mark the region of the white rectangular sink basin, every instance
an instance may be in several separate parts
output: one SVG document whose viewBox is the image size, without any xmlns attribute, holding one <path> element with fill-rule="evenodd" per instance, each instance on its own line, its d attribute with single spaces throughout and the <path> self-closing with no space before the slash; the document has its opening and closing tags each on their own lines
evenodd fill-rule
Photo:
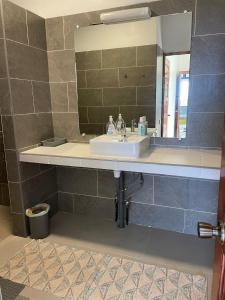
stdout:
<svg viewBox="0 0 225 300">
<path fill-rule="evenodd" d="M 149 146 L 149 136 L 144 136 L 132 135 L 128 136 L 125 142 L 120 141 L 121 137 L 119 136 L 114 136 L 102 135 L 100 136 L 90 140 L 90 150 L 92 154 L 110 156 L 115 156 L 130 157 L 137 158 L 141 156 L 148 150 Z"/>
</svg>

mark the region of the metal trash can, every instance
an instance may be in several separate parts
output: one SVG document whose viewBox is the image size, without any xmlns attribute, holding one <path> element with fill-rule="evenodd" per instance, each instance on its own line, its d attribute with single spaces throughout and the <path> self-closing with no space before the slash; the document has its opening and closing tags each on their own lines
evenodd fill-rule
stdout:
<svg viewBox="0 0 225 300">
<path fill-rule="evenodd" d="M 48 236 L 49 234 L 49 220 L 48 213 L 50 209 L 49 205 L 45 203 L 42 203 L 26 210 L 26 215 L 29 219 L 31 238 L 36 239 L 42 239 Z"/>
</svg>

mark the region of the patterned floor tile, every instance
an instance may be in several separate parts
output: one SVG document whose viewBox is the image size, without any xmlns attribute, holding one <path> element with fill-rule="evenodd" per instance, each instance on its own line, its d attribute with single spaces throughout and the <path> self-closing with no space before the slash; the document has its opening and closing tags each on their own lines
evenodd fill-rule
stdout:
<svg viewBox="0 0 225 300">
<path fill-rule="evenodd" d="M 151 265 L 144 264 L 120 257 L 115 257 L 108 255 L 70 247 L 53 243 L 34 240 L 7 262 L 4 266 L 0 267 L 0 276 L 14 281 L 52 294 L 66 300 L 149 300 L 202 300 L 206 299 L 207 287 L 207 281 L 205 277 L 200 275 L 194 275 L 174 270 Z"/>
</svg>

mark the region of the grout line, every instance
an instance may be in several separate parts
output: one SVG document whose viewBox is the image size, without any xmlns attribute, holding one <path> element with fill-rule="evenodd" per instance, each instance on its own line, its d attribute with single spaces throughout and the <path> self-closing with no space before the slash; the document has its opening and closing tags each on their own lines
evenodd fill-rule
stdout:
<svg viewBox="0 0 225 300">
<path fill-rule="evenodd" d="M 137 87 L 137 86 L 129 85 L 125 86 L 127 85 L 123 86 L 104 86 L 104 88 L 109 89 L 118 88 L 116 89 L 120 88 L 118 89 L 129 88 L 133 88 Z M 101 87 L 80 87 L 77 89 L 99 89 L 103 87 Z M 152 87 L 155 85 L 153 84 L 149 84 L 147 85 L 138 85 L 139 88 L 140 87 Z"/>
<path fill-rule="evenodd" d="M 29 47 L 34 49 L 39 50 L 43 52 L 48 52 L 44 49 L 40 48 L 27 44 L 25 44 L 21 42 L 17 41 L 7 38 L 4 40 L 8 41 L 18 44 L 22 45 L 26 47 Z"/>
<path fill-rule="evenodd" d="M 196 25 L 197 21 L 197 0 L 195 0 L 195 12 L 194 17 L 195 15 L 194 20 L 194 37 L 196 35 L 196 31 L 197 23 Z"/>
<path fill-rule="evenodd" d="M 207 74 L 192 74 L 190 77 L 191 80 L 195 78 L 193 77 L 207 76 L 224 76 L 225 74 L 225 73 L 211 73 Z"/>
<path fill-rule="evenodd" d="M 49 82 L 48 81 L 44 81 L 38 80 L 23 78 L 11 77 L 9 75 L 9 79 L 12 80 L 17 80 L 26 81 L 30 82 L 32 80 L 33 82 L 44 83 L 48 84 Z M 63 83 L 61 82 L 56 82 L 57 83 Z M 50 82 L 51 83 L 55 83 L 54 82 Z"/>
<path fill-rule="evenodd" d="M 153 204 L 155 204 L 155 179 L 154 181 L 155 177 L 153 174 L 152 178 L 153 176 Z"/>
<path fill-rule="evenodd" d="M 80 196 L 84 196 L 96 198 L 100 198 L 112 200 L 115 198 L 113 198 L 97 195 L 85 194 L 77 193 L 65 192 L 60 190 L 57 192 L 64 194 L 75 195 Z"/>
<path fill-rule="evenodd" d="M 99 197 L 99 170 L 96 170 L 97 184 L 97 197 Z"/>
<path fill-rule="evenodd" d="M 104 106 L 104 88 L 101 88 L 101 94 L 102 106 Z"/>
<path fill-rule="evenodd" d="M 185 232 L 185 229 L 186 225 L 185 227 L 186 221 L 186 209 L 184 212 L 184 220 L 183 233 Z"/>
<path fill-rule="evenodd" d="M 216 33 L 202 34 L 196 35 L 192 38 L 201 37 L 213 36 L 220 35 L 225 35 L 225 31 L 224 33 Z"/>
<path fill-rule="evenodd" d="M 157 67 L 157 65 L 150 65 L 146 64 L 148 65 L 139 66 L 133 65 L 125 67 L 121 66 L 117 67 L 110 67 L 106 68 L 108 67 L 101 68 L 85 69 L 86 70 L 82 69 L 77 69 L 77 71 L 94 71 L 109 70 L 123 69 L 138 68 L 154 67 Z M 62 51 L 64 51 L 63 49 Z"/>
<path fill-rule="evenodd" d="M 30 45 L 29 36 L 28 22 L 28 19 L 27 10 L 25 10 L 26 18 L 26 22 L 27 36 L 27 41 L 28 45 Z"/>
<path fill-rule="evenodd" d="M 63 34 L 64 46 L 64 50 L 66 50 L 65 43 L 65 23 L 64 16 L 62 17 L 63 27 Z"/>
<path fill-rule="evenodd" d="M 68 84 L 69 83 L 66 84 L 67 90 L 67 114 L 69 111 L 69 95 L 68 88 L 69 90 Z"/>
<path fill-rule="evenodd" d="M 34 89 L 33 82 L 31 81 L 32 95 L 33 106 L 34 114 L 36 111 L 35 106 L 34 93 Z"/>
</svg>

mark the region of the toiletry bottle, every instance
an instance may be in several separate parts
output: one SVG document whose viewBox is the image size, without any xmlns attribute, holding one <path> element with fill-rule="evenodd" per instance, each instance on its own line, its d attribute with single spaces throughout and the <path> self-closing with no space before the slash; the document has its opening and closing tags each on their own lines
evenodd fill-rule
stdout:
<svg viewBox="0 0 225 300">
<path fill-rule="evenodd" d="M 146 136 L 148 134 L 147 130 L 148 132 L 148 123 L 146 119 L 146 116 L 143 116 L 142 118 L 144 123 L 145 129 L 145 134 Z"/>
<path fill-rule="evenodd" d="M 113 117 L 111 116 L 109 116 L 109 123 L 108 121 L 106 129 L 107 135 L 115 135 L 116 131 L 115 126 L 115 122 L 114 124 Z"/>
<path fill-rule="evenodd" d="M 120 113 L 116 122 L 116 130 L 117 134 L 121 135 L 125 135 L 126 133 L 126 125 L 124 120 L 123 119 L 121 114 Z"/>
<path fill-rule="evenodd" d="M 145 128 L 145 124 L 144 117 L 140 117 L 140 119 L 138 125 L 138 135 L 141 136 L 145 136 L 145 130 L 146 132 Z"/>
</svg>

